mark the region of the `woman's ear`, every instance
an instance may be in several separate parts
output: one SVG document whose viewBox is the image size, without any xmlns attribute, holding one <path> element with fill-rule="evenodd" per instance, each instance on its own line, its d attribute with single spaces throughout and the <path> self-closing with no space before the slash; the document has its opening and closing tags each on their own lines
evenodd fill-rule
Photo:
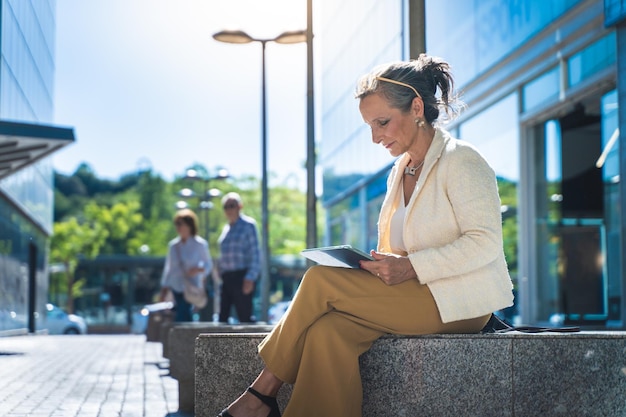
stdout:
<svg viewBox="0 0 626 417">
<path fill-rule="evenodd" d="M 414 97 L 411 107 L 412 116 L 416 118 L 423 118 L 424 116 L 424 107 L 422 99 L 419 97 Z"/>
</svg>

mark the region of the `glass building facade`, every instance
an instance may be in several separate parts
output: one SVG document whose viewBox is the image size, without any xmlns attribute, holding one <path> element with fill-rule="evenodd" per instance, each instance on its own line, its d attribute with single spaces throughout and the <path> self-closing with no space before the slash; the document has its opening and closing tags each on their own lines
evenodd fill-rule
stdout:
<svg viewBox="0 0 626 417">
<path fill-rule="evenodd" d="M 0 334 L 34 328 L 30 318 L 44 315 L 48 292 L 48 275 L 47 266 L 48 238 L 52 231 L 53 195 L 53 171 L 51 161 L 43 156 L 33 163 L 25 161 L 24 166 L 0 177 Z M 53 117 L 53 92 L 55 25 L 55 0 L 0 0 L 0 120 L 24 122 L 30 126 L 51 122 Z M 17 142 L 0 137 L 0 168 L 17 155 L 29 159 L 27 147 L 20 152 L 8 148 L 19 146 Z"/>
<path fill-rule="evenodd" d="M 452 66 L 457 86 L 468 109 L 445 127 L 458 137 L 476 145 L 496 172 L 502 204 L 505 253 L 515 287 L 516 304 L 504 313 L 517 323 L 572 323 L 600 327 L 623 327 L 622 251 L 618 113 L 616 29 L 605 25 L 605 1 L 561 0 L 402 0 L 392 1 L 372 0 L 366 5 L 356 1 L 327 6 L 322 13 L 321 36 L 321 110 L 320 161 L 324 179 L 323 202 L 327 211 L 326 244 L 350 243 L 366 251 L 376 246 L 376 220 L 385 190 L 385 179 L 393 162 L 383 149 L 371 145 L 369 131 L 359 117 L 358 104 L 352 97 L 357 78 L 377 64 L 409 57 L 411 27 L 424 25 L 427 53 L 445 58 Z M 411 7 L 424 6 L 423 21 L 409 21 Z"/>
<path fill-rule="evenodd" d="M 325 239 L 330 242 L 340 242 L 363 248 L 374 247 L 376 240 L 376 216 L 380 207 L 386 184 L 384 174 L 376 175 L 378 171 L 387 169 L 391 159 L 383 149 L 370 146 L 370 131 L 362 121 L 354 95 L 357 78 L 378 63 L 408 58 L 408 44 L 405 34 L 408 6 L 402 1 L 352 0 L 339 2 L 324 2 L 320 12 L 321 25 L 318 31 L 320 40 L 321 81 L 321 137 L 319 159 L 323 172 L 323 203 L 328 210 L 327 227 Z"/>
</svg>

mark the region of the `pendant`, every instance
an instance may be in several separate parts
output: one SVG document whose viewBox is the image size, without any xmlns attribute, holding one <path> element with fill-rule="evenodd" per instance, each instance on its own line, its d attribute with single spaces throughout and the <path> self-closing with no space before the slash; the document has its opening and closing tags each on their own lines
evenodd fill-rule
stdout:
<svg viewBox="0 0 626 417">
<path fill-rule="evenodd" d="M 421 163 L 413 167 L 407 166 L 406 166 L 404 170 L 404 174 L 412 176 L 416 176 L 417 171 L 422 167 L 425 161 L 424 159 Z"/>
<path fill-rule="evenodd" d="M 412 176 L 415 176 L 417 171 L 421 166 L 422 165 L 415 167 L 408 167 L 410 166 L 405 167 L 404 172 L 404 174 Z"/>
</svg>

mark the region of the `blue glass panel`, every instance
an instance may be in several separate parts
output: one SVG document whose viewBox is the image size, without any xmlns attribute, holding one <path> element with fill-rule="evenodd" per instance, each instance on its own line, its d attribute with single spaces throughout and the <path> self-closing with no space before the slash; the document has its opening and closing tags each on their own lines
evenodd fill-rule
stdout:
<svg viewBox="0 0 626 417">
<path fill-rule="evenodd" d="M 2 63 L 0 70 L 0 92 L 3 104 L 0 108 L 0 117 L 14 120 L 51 122 L 53 106 L 52 96 L 54 76 L 54 2 L 44 0 L 35 2 L 15 0 L 2 0 L 1 39 Z"/>
<path fill-rule="evenodd" d="M 460 125 L 460 138 L 475 145 L 495 171 L 497 176 L 508 180 L 517 183 L 520 177 L 519 129 L 518 112 L 518 95 L 515 93 L 510 95 Z"/>
<path fill-rule="evenodd" d="M 569 58 L 568 63 L 568 84 L 570 87 L 578 84 L 591 76 L 615 63 L 616 59 L 616 36 L 614 32 L 597 41 Z"/>
<path fill-rule="evenodd" d="M 555 67 L 523 86 L 522 90 L 523 106 L 523 111 L 525 112 L 533 109 L 544 103 L 555 100 L 559 96 L 560 84 L 560 75 L 559 68 Z"/>
<path fill-rule="evenodd" d="M 608 26 L 616 24 L 620 22 L 626 18 L 626 0 L 604 0 L 605 25 Z"/>
<path fill-rule="evenodd" d="M 403 58 L 403 1 L 349 0 L 344 2 L 322 4 L 321 12 L 322 27 L 320 31 L 321 51 L 321 61 L 325 63 L 322 74 L 321 115 L 322 122 L 319 161 L 323 170 L 324 202 L 335 199 L 341 194 L 359 187 L 360 182 L 382 169 L 393 160 L 382 148 L 372 145 L 369 130 L 365 125 L 358 110 L 358 101 L 353 98 L 357 79 L 376 65 Z M 350 14 L 350 19 L 345 19 L 346 14 Z"/>
<path fill-rule="evenodd" d="M 19 0 L 2 0 L 0 48 L 1 52 L 0 71 L 0 118 L 5 119 L 32 122 L 53 122 L 53 106 L 52 95 L 54 78 L 55 4 L 54 0 L 23 1 Z M 19 207 L 47 232 L 52 231 L 53 179 L 51 160 L 45 160 L 21 170 L 0 182 L 0 188 Z"/>
<path fill-rule="evenodd" d="M 603 152 L 598 164 L 602 166 L 603 179 L 605 190 L 604 202 L 605 212 L 605 223 L 607 240 L 606 249 L 606 264 L 608 275 L 607 285 L 608 301 L 608 320 L 619 320 L 620 316 L 622 292 L 622 268 L 621 249 L 622 245 L 620 208 L 624 201 L 620 196 L 619 183 L 620 179 L 619 174 L 620 165 L 619 160 L 619 133 L 618 128 L 619 124 L 618 115 L 619 105 L 617 92 L 614 90 L 604 95 L 601 101 L 602 127 L 602 144 Z"/>
<path fill-rule="evenodd" d="M 426 29 L 427 51 L 431 54 L 441 56 L 453 65 L 458 83 L 461 87 L 486 70 L 527 41 L 579 2 L 581 0 L 472 0 L 426 0 Z"/>
<path fill-rule="evenodd" d="M 617 92 L 614 90 L 604 96 L 601 103 L 602 107 L 602 138 L 603 158 L 602 160 L 603 178 L 606 183 L 617 183 L 619 180 L 619 132 L 618 128 L 619 124 L 618 115 L 618 101 Z"/>
<path fill-rule="evenodd" d="M 0 332 L 27 328 L 28 282 L 29 245 L 33 244 L 37 247 L 36 272 L 36 287 L 37 311 L 42 318 L 44 314 L 44 304 L 47 299 L 48 282 L 45 265 L 45 259 L 47 251 L 46 236 L 36 228 L 20 213 L 0 195 L 0 282 L 2 286 L 0 292 Z"/>
<path fill-rule="evenodd" d="M 47 158 L 32 165 L 22 169 L 0 181 L 0 189 L 15 201 L 13 202 L 31 216 L 33 220 L 44 230 L 49 233 L 52 233 L 53 214 L 53 171 L 51 159 Z"/>
</svg>

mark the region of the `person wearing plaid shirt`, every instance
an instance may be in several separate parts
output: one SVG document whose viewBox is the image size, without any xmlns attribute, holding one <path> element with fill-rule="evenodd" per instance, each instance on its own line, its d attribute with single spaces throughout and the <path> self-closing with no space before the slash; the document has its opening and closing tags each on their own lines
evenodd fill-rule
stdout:
<svg viewBox="0 0 626 417">
<path fill-rule="evenodd" d="M 222 203 L 228 222 L 224 227 L 218 241 L 220 248 L 220 257 L 218 261 L 218 267 L 222 280 L 220 322 L 228 322 L 231 308 L 234 304 L 240 323 L 254 322 L 252 315 L 252 299 L 256 282 L 260 273 L 260 254 L 259 243 L 255 220 L 241 213 L 243 206 L 241 198 L 239 194 L 232 192 L 223 196 Z"/>
</svg>

